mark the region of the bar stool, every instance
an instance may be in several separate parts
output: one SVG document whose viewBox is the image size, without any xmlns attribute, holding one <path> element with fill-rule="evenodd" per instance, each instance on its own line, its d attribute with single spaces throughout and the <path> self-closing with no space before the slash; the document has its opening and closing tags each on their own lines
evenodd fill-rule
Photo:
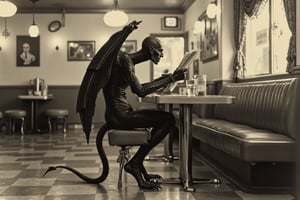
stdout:
<svg viewBox="0 0 300 200">
<path fill-rule="evenodd" d="M 16 120 L 21 120 L 21 122 L 20 131 L 23 136 L 24 132 L 24 124 L 25 118 L 27 114 L 25 110 L 6 110 L 5 112 L 4 110 L 4 115 L 8 122 L 8 126 L 7 129 L 9 133 L 14 133 L 15 131 L 15 124 Z"/>
<path fill-rule="evenodd" d="M 66 133 L 67 131 L 67 120 L 69 113 L 70 112 L 66 109 L 47 109 L 45 112 L 46 115 L 48 119 L 49 132 L 53 132 L 52 123 L 54 126 L 56 131 L 57 129 L 57 127 L 60 121 L 63 125 L 63 133 Z"/>
<path fill-rule="evenodd" d="M 140 146 L 148 143 L 148 142 L 151 138 L 151 134 L 148 130 L 144 129 L 138 130 L 140 129 L 128 130 L 124 130 L 110 129 L 107 131 L 108 135 L 108 140 L 110 145 L 113 146 L 117 146 L 121 147 L 117 161 L 118 162 L 120 167 L 119 170 L 118 184 L 118 188 L 122 188 L 122 174 L 124 166 L 128 161 L 130 157 L 129 150 L 132 146 Z"/>
</svg>

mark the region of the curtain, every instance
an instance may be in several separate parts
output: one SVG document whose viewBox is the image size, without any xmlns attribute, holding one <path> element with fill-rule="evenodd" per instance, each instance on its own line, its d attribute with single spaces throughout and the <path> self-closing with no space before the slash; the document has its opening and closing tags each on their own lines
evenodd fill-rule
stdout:
<svg viewBox="0 0 300 200">
<path fill-rule="evenodd" d="M 261 5 L 265 2 L 267 1 L 264 0 L 241 0 L 241 2 L 244 12 L 250 17 L 251 17 L 255 15 L 259 12 Z"/>
<path fill-rule="evenodd" d="M 283 0 L 285 11 L 289 28 L 292 34 L 289 43 L 289 47 L 287 55 L 287 60 L 288 62 L 286 71 L 291 74 L 298 74 L 300 73 L 300 69 L 296 67 L 296 0 Z"/>
<path fill-rule="evenodd" d="M 245 66 L 245 57 L 243 53 L 243 49 L 246 36 L 246 27 L 248 19 L 259 15 L 261 10 L 268 0 L 235 0 L 234 3 L 234 28 L 235 34 L 234 36 L 236 52 L 234 59 L 233 66 L 234 73 L 232 78 L 236 81 L 241 78 L 244 78 L 246 69 Z"/>
<path fill-rule="evenodd" d="M 233 64 L 233 72 L 234 70 L 233 78 L 236 82 L 239 78 L 244 77 L 245 67 L 245 58 L 242 50 L 244 45 L 246 28 L 247 19 L 244 11 L 241 6 L 241 1 L 239 0 L 235 0 L 234 3 L 234 39 L 236 51 Z"/>
</svg>

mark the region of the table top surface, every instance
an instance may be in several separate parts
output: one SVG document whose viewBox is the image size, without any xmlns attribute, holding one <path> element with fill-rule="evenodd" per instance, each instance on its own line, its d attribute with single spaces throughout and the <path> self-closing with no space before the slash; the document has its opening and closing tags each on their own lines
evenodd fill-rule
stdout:
<svg viewBox="0 0 300 200">
<path fill-rule="evenodd" d="M 142 102 L 154 103 L 159 104 L 232 104 L 234 100 L 235 97 L 231 96 L 223 95 L 212 95 L 198 96 L 194 96 L 180 95 L 175 93 L 169 94 L 158 94 L 154 93 L 152 94 L 147 96 L 139 99 Z"/>
<path fill-rule="evenodd" d="M 51 94 L 49 94 L 45 96 L 37 95 L 18 95 L 17 98 L 24 100 L 49 100 L 54 98 L 55 97 Z"/>
</svg>

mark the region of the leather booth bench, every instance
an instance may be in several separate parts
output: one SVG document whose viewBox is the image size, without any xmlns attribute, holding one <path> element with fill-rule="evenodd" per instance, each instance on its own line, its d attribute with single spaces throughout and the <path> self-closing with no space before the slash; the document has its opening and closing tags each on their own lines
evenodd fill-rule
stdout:
<svg viewBox="0 0 300 200">
<path fill-rule="evenodd" d="M 224 175 L 244 190 L 249 192 L 254 191 L 283 191 L 292 189 L 295 185 L 296 155 L 296 133 L 300 134 L 299 128 L 300 112 L 300 104 L 298 78 L 290 78 L 267 81 L 261 81 L 242 83 L 233 83 L 225 85 L 220 89 L 220 94 L 235 96 L 234 104 L 226 105 L 216 105 L 214 111 L 213 117 L 207 118 L 199 117 L 195 106 L 193 117 L 192 135 L 196 142 L 193 147 L 197 149 L 202 157 L 216 168 L 221 170 Z"/>
</svg>

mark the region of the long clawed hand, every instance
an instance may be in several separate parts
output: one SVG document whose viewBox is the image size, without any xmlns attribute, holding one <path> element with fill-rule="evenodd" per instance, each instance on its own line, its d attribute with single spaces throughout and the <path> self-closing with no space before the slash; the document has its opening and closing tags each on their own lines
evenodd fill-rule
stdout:
<svg viewBox="0 0 300 200">
<path fill-rule="evenodd" d="M 135 20 L 133 21 L 129 24 L 127 25 L 130 26 L 132 30 L 137 29 L 139 24 L 143 21 L 137 21 Z"/>
</svg>

